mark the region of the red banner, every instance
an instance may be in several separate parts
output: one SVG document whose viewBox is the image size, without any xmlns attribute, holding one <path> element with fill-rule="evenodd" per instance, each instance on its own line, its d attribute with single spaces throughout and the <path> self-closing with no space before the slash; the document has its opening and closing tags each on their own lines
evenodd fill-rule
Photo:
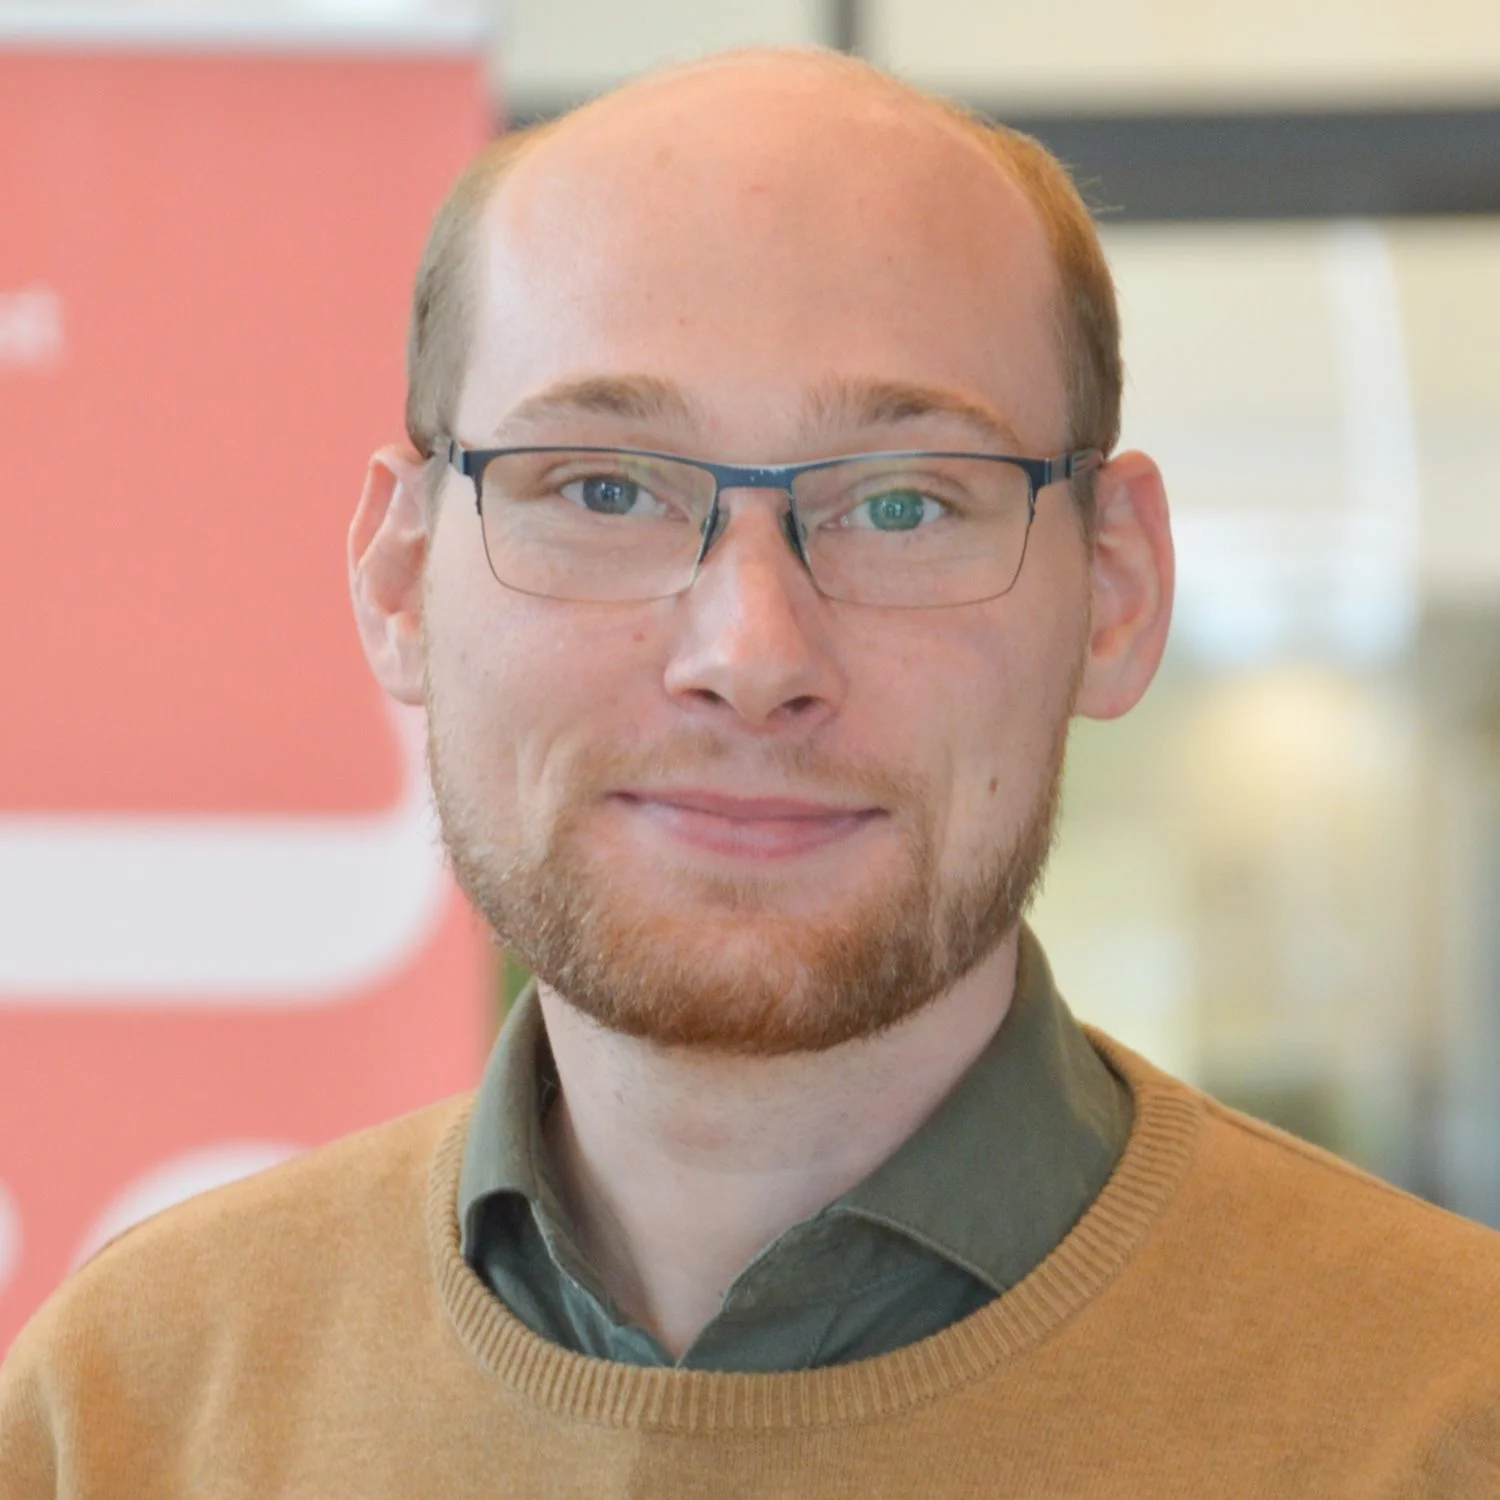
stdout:
<svg viewBox="0 0 1500 1500">
<path fill-rule="evenodd" d="M 347 607 L 343 539 L 370 450 L 400 433 L 404 328 L 411 281 L 433 208 L 488 129 L 482 78 L 474 55 L 98 51 L 30 45 L 0 52 L 0 443 L 5 475 L 0 573 L 8 630 L 0 729 L 0 1351 L 66 1270 L 127 1222 L 183 1194 L 471 1084 L 480 1061 L 490 983 L 486 945 L 443 871 L 425 793 L 420 726 L 389 711 L 363 665 Z"/>
</svg>

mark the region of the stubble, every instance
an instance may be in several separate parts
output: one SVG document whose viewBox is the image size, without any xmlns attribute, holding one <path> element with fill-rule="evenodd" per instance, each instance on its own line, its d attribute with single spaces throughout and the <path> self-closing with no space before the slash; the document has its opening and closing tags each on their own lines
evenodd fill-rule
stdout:
<svg viewBox="0 0 1500 1500">
<path fill-rule="evenodd" d="M 773 751 L 771 769 L 802 794 L 831 790 L 846 804 L 853 790 L 886 811 L 899 845 L 892 871 L 854 889 L 843 906 L 810 914 L 789 910 L 775 877 L 723 878 L 679 868 L 626 877 L 603 867 L 589 829 L 613 788 L 692 783 L 692 773 L 731 755 L 722 739 L 701 733 L 639 755 L 599 745 L 578 756 L 570 767 L 567 793 L 538 848 L 501 849 L 483 833 L 485 819 L 463 794 L 440 732 L 441 706 L 430 701 L 429 761 L 444 841 L 456 878 L 503 945 L 568 1002 L 606 1028 L 664 1046 L 758 1057 L 817 1051 L 880 1033 L 928 1005 L 989 955 L 1020 921 L 1040 881 L 1054 839 L 1072 696 L 1053 731 L 1039 785 L 1021 820 L 959 876 L 940 877 L 932 802 L 920 780 L 869 767 L 834 762 L 806 744 Z"/>
</svg>

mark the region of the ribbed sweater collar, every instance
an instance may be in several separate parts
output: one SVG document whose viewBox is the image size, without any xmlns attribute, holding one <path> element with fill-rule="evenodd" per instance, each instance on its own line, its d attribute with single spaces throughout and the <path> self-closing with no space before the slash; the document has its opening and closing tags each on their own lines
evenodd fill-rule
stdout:
<svg viewBox="0 0 1500 1500">
<path fill-rule="evenodd" d="M 735 1374 L 628 1366 L 571 1353 L 529 1331 L 480 1280 L 461 1255 L 457 1202 L 470 1111 L 465 1110 L 441 1137 L 428 1181 L 427 1231 L 439 1295 L 456 1332 L 482 1370 L 523 1397 L 561 1416 L 608 1425 L 698 1432 L 792 1430 L 886 1418 L 944 1395 L 1026 1354 L 1102 1294 L 1134 1255 L 1187 1173 L 1201 1126 L 1200 1097 L 1091 1028 L 1088 1037 L 1132 1090 L 1135 1117 L 1129 1141 L 1112 1177 L 1062 1243 L 1016 1286 L 973 1315 L 935 1336 L 878 1359 L 782 1374 Z"/>
</svg>

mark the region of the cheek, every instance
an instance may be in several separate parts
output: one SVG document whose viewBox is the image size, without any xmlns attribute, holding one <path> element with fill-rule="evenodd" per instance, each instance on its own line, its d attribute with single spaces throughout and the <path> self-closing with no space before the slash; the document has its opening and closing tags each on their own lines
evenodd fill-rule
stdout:
<svg viewBox="0 0 1500 1500">
<path fill-rule="evenodd" d="M 470 783 L 537 781 L 544 768 L 546 748 L 569 723 L 571 707 L 580 690 L 577 662 L 566 657 L 556 632 L 525 618 L 526 612 L 503 609 L 463 614 L 447 621 L 435 635 L 429 659 L 434 704 L 449 751 L 450 769 L 460 768 Z"/>
<path fill-rule="evenodd" d="M 568 768 L 581 748 L 618 734 L 628 719 L 626 696 L 642 681 L 641 630 L 618 612 L 601 620 L 587 607 L 530 598 L 504 589 L 486 570 L 478 579 L 458 567 L 445 574 L 435 568 L 427 605 L 427 644 L 431 710 L 445 782 L 464 799 L 470 817 L 499 839 L 539 837 L 567 787 Z"/>
<path fill-rule="evenodd" d="M 911 728 L 932 790 L 942 861 L 950 867 L 964 866 L 1016 832 L 1048 788 L 1066 721 L 1083 631 L 1081 619 L 1040 612 L 1027 614 L 1014 598 L 971 608 L 968 620 L 938 622 L 925 646 L 903 655 L 900 679 L 906 690 L 896 699 L 892 691 L 897 674 L 887 669 L 875 681 L 886 702 L 904 702 L 903 716 Z"/>
<path fill-rule="evenodd" d="M 986 648 L 970 655 L 964 688 L 957 693 L 950 732 L 956 776 L 956 789 L 970 807 L 1007 803 L 1030 779 L 1027 768 L 1034 763 L 1041 736 L 1037 731 L 1050 717 L 1046 679 L 1035 654 L 1015 639 L 1003 637 L 989 641 Z"/>
</svg>

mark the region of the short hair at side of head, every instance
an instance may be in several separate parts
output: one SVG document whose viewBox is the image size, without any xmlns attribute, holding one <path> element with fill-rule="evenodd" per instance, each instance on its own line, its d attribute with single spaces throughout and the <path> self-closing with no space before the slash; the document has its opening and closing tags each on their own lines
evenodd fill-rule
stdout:
<svg viewBox="0 0 1500 1500">
<path fill-rule="evenodd" d="M 1097 449 L 1108 458 L 1119 441 L 1123 384 L 1120 323 L 1115 286 L 1092 216 L 1065 165 L 1036 138 L 963 110 L 945 99 L 932 101 L 959 122 L 1021 189 L 1040 218 L 1051 250 L 1058 279 L 1054 317 L 1067 400 L 1067 448 Z M 1094 475 L 1090 472 L 1072 481 L 1072 492 L 1091 543 L 1095 532 Z"/>
<path fill-rule="evenodd" d="M 435 214 L 416 277 L 407 339 L 405 423 L 409 439 L 420 455 L 441 465 L 440 441 L 451 435 L 471 347 L 471 331 L 478 311 L 476 248 L 481 218 L 496 189 L 515 164 L 555 127 L 551 124 L 507 133 L 486 146 L 465 168 Z"/>
<path fill-rule="evenodd" d="M 861 60 L 808 49 L 791 55 L 815 59 L 833 70 L 855 72 L 912 101 L 934 109 L 973 139 L 1022 191 L 1041 220 L 1057 272 L 1056 331 L 1067 396 L 1067 446 L 1111 452 L 1119 439 L 1123 376 L 1118 308 L 1113 280 L 1091 215 L 1066 167 L 1038 140 L 900 81 Z M 450 435 L 469 355 L 477 301 L 477 240 L 482 212 L 510 170 L 544 138 L 568 123 L 569 115 L 543 125 L 510 133 L 489 144 L 466 168 L 437 212 L 417 275 L 408 342 L 406 427 L 417 452 L 441 464 L 440 439 Z M 1087 533 L 1092 537 L 1094 518 L 1092 474 L 1074 481 L 1073 492 Z M 680 72 L 733 61 L 733 54 L 663 71 Z"/>
</svg>

